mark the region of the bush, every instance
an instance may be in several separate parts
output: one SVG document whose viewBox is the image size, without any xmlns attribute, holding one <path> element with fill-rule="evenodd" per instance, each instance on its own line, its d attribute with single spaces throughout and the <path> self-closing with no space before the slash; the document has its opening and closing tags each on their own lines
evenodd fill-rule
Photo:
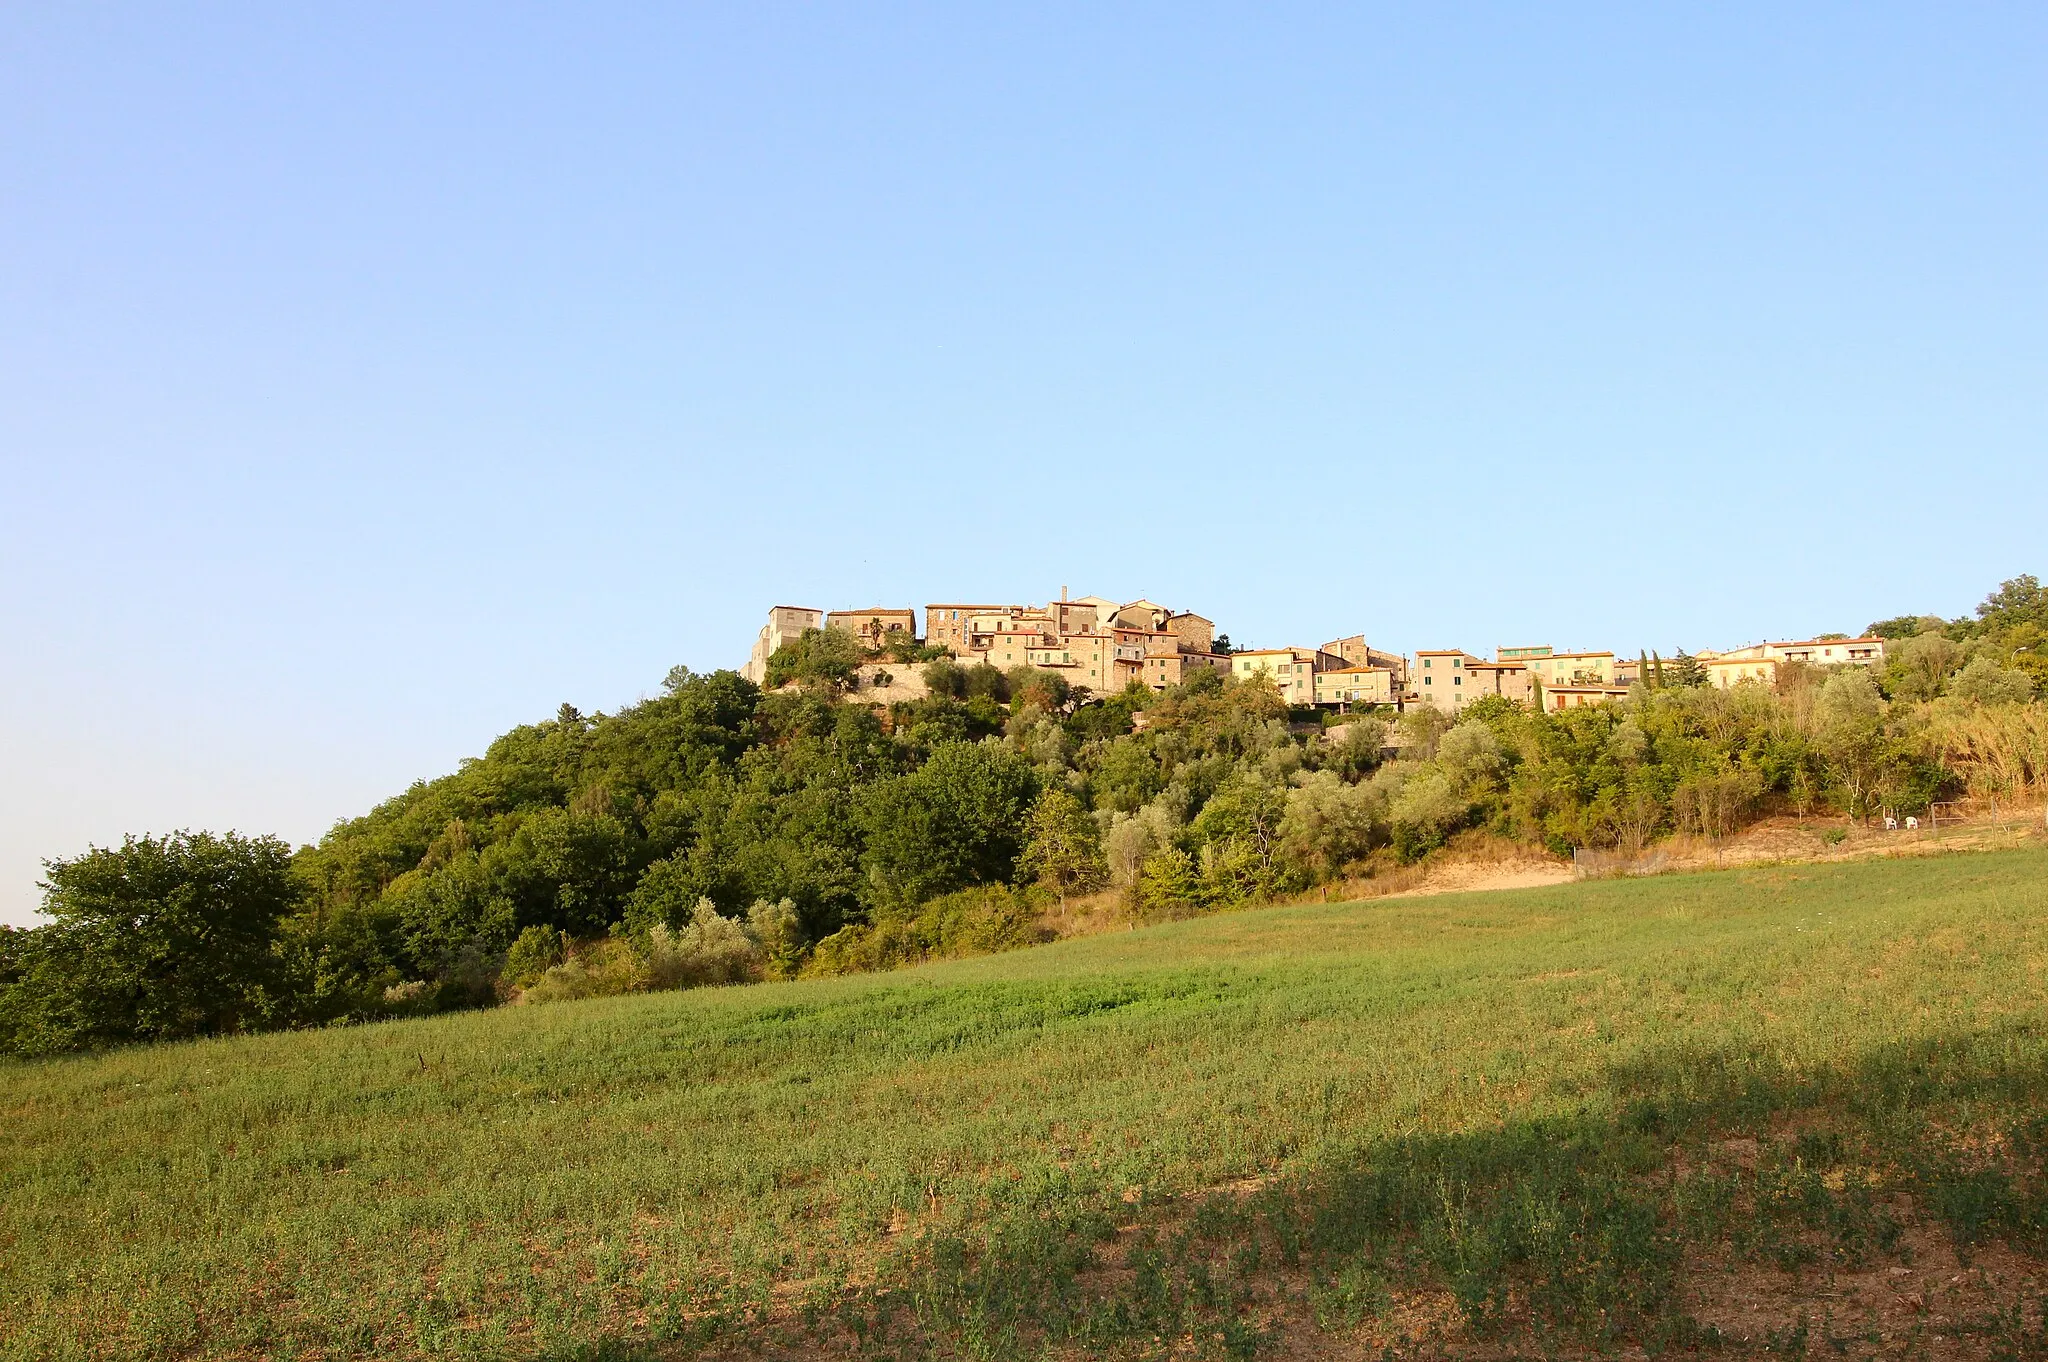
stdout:
<svg viewBox="0 0 2048 1362">
<path fill-rule="evenodd" d="M 677 933 L 661 925 L 651 928 L 639 952 L 645 974 L 645 989 L 662 990 L 744 982 L 761 976 L 762 953 L 758 944 L 739 922 L 719 914 L 709 898 L 699 899 L 689 925 Z"/>
<path fill-rule="evenodd" d="M 806 951 L 806 941 L 800 917 L 792 900 L 786 897 L 778 901 L 757 900 L 749 910 L 747 931 L 760 948 L 764 971 L 776 977 L 789 977 L 797 973 Z"/>
<path fill-rule="evenodd" d="M 560 964 L 547 970 L 541 978 L 523 991 L 522 1000 L 528 1003 L 547 1003 L 637 992 L 645 987 L 646 973 L 644 965 L 626 938 L 610 938 L 573 952 Z"/>
<path fill-rule="evenodd" d="M 1300 784 L 1288 793 L 1279 830 L 1282 856 L 1301 874 L 1317 879 L 1334 875 L 1348 863 L 1366 855 L 1383 831 L 1383 811 L 1370 788 L 1345 784 L 1335 772 L 1327 770 L 1299 777 Z"/>
<path fill-rule="evenodd" d="M 563 962 L 568 944 L 567 934 L 542 926 L 532 926 L 525 929 L 508 950 L 500 978 L 502 986 L 509 989 L 523 989 L 538 981 L 547 971 Z"/>
<path fill-rule="evenodd" d="M 1194 858 L 1181 847 L 1168 845 L 1145 859 L 1132 893 L 1133 908 L 1138 915 L 1149 918 L 1180 918 L 1194 915 L 1207 909 L 1210 903 L 1207 889 Z"/>
<path fill-rule="evenodd" d="M 882 911 L 872 923 L 850 926 L 818 942 L 805 969 L 807 973 L 830 975 L 904 967 L 930 959 L 993 953 L 1029 945 L 1048 938 L 1038 923 L 1038 900 L 1028 892 L 1001 886 L 989 886 L 960 891 L 934 899 L 913 910 Z"/>
<path fill-rule="evenodd" d="M 1948 693 L 1960 699 L 1984 705 L 2003 704 L 2023 704 L 2032 699 L 2034 690 L 2033 682 L 2024 672 L 1998 666 L 1991 658 L 1980 655 L 1963 668 L 1948 684 Z"/>
<path fill-rule="evenodd" d="M 744 982 L 761 977 L 765 952 L 745 926 L 718 913 L 708 897 L 698 899 L 689 924 L 678 932 L 659 922 L 639 937 L 617 935 L 578 951 L 546 971 L 523 995 L 526 1002 L 536 1003 Z M 781 926 L 784 914 L 793 922 L 795 910 L 786 900 L 761 916 Z"/>
</svg>

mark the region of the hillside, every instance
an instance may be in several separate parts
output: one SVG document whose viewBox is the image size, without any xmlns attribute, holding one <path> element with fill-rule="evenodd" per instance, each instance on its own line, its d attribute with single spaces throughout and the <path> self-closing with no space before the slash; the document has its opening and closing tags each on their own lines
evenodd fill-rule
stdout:
<svg viewBox="0 0 2048 1362">
<path fill-rule="evenodd" d="M 1011 1355 L 1362 1355 L 1710 1344 L 1979 1356 L 2038 1349 L 2048 1099 L 2048 851 L 2025 850 L 1232 913 L 890 974 L 636 996 L 118 1051 L 0 1068 L 0 1357 L 664 1357 L 726 1352 Z"/>
<path fill-rule="evenodd" d="M 454 772 L 415 785 L 296 850 L 276 837 L 186 830 L 46 861 L 43 926 L 0 932 L 0 1053 L 31 1056 L 156 1041 L 754 980 L 835 975 L 1005 950 L 1069 932 L 1077 900 L 1093 926 L 1173 920 L 1297 898 L 1372 898 L 1442 879 L 1479 842 L 1532 862 L 1601 870 L 1722 863 L 1748 831 L 1780 832 L 1786 856 L 1825 855 L 1893 822 L 1894 843 L 2037 803 L 2048 790 L 2048 703 L 2035 695 L 2048 594 L 2026 576 L 2006 583 L 1969 620 L 1887 620 L 1882 666 L 1785 664 L 1724 689 L 1691 659 L 1643 661 L 1645 679 L 1606 703 L 1551 709 L 1492 694 L 1469 704 L 1372 713 L 1292 708 L 1271 676 L 1198 669 L 1178 684 L 1094 696 L 1045 669 L 932 659 L 892 691 L 849 633 L 810 629 L 770 656 L 768 691 L 734 673 L 670 672 L 660 693 L 607 716 L 563 705 L 553 719 L 506 732 Z"/>
</svg>

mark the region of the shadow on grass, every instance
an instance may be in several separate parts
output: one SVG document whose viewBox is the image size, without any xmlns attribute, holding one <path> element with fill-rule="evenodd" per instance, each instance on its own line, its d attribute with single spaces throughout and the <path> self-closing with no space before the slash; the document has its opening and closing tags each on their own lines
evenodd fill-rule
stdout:
<svg viewBox="0 0 2048 1362">
<path fill-rule="evenodd" d="M 1633 1344 L 1653 1354 L 1713 1347 L 1724 1341 L 1682 1308 L 1686 1263 L 1705 1257 L 1790 1271 L 1813 1266 L 1853 1269 L 1898 1253 L 1909 1221 L 1938 1228 L 1962 1255 L 1995 1240 L 2028 1254 L 2048 1247 L 2048 1047 L 2031 1028 L 2014 1028 L 1882 1048 L 1845 1067 L 1795 1074 L 1754 1056 L 1697 1051 L 1670 1054 L 1612 1071 L 1608 1100 L 1572 1117 L 1517 1121 L 1470 1133 L 1393 1138 L 1330 1154 L 1303 1175 L 1249 1193 L 1221 1192 L 1131 1207 L 1118 1200 L 1043 1200 L 995 1213 L 970 1235 L 924 1235 L 888 1263 L 876 1283 L 771 1315 L 703 1303 L 664 1341 L 598 1344 L 549 1357 L 604 1362 L 732 1353 L 995 1358 L 1025 1355 L 1255 1357 L 1288 1319 L 1348 1331 L 1385 1317 L 1396 1294 L 1426 1289 L 1446 1302 L 1461 1336 L 1496 1347 L 1605 1352 Z M 2038 1318 L 2014 1306 L 2002 1351 L 2023 1356 L 2043 1341 Z"/>
</svg>

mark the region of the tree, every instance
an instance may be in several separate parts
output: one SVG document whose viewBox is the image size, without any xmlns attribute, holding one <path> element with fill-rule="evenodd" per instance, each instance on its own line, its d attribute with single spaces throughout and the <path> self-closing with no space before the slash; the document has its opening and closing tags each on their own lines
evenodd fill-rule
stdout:
<svg viewBox="0 0 2048 1362">
<path fill-rule="evenodd" d="M 1013 713 L 1030 706 L 1052 713 L 1063 711 L 1069 699 L 1071 687 L 1067 679 L 1059 673 L 1040 668 L 1020 666 L 1011 669 L 1007 677 Z"/>
<path fill-rule="evenodd" d="M 509 988 L 525 988 L 536 982 L 551 968 L 562 963 L 568 947 L 566 935 L 554 929 L 536 925 L 525 929 L 508 950 L 500 977 L 502 986 Z"/>
<path fill-rule="evenodd" d="M 1381 763 L 1390 731 L 1386 722 L 1377 716 L 1365 715 L 1344 724 L 1332 736 L 1331 750 L 1325 759 L 1328 768 L 1349 779 L 1360 778 L 1368 774 Z"/>
<path fill-rule="evenodd" d="M 1025 846 L 1018 862 L 1018 874 L 1030 877 L 1057 894 L 1063 912 L 1068 894 L 1099 888 L 1108 873 L 1097 824 L 1079 800 L 1064 787 L 1054 786 L 1044 792 L 1033 807 L 1025 828 Z"/>
<path fill-rule="evenodd" d="M 1432 765 L 1427 765 L 1399 785 L 1389 802 L 1388 815 L 1394 848 L 1404 862 L 1413 862 L 1441 845 L 1470 814 L 1472 801 L 1459 793 L 1450 774 Z"/>
<path fill-rule="evenodd" d="M 1963 646 L 1938 632 L 1926 632 L 1910 638 L 1890 649 L 1886 664 L 1886 675 L 1891 693 L 1896 697 L 1911 700 L 1928 700 L 1941 693 L 1950 676 L 1962 662 L 1964 655 Z"/>
<path fill-rule="evenodd" d="M 1288 805 L 1285 787 L 1254 770 L 1241 770 L 1221 783 L 1190 825 L 1198 844 L 1220 846 L 1224 852 L 1242 849 L 1252 857 L 1263 888 L 1270 877 L 1279 853 L 1280 826 Z"/>
<path fill-rule="evenodd" d="M 1704 687 L 1708 681 L 1707 669 L 1693 656 L 1681 649 L 1661 675 L 1660 684 L 1676 687 Z"/>
<path fill-rule="evenodd" d="M 941 744 L 919 770 L 871 786 L 862 794 L 859 816 L 866 840 L 864 863 L 871 891 L 884 903 L 916 904 L 957 889 L 1007 881 L 1013 875 L 1025 818 L 1038 792 L 1036 774 L 1026 758 L 998 743 L 958 743 Z"/>
<path fill-rule="evenodd" d="M 780 647 L 768 660 L 766 682 L 773 689 L 792 681 L 833 690 L 846 689 L 851 683 L 865 657 L 859 640 L 847 630 L 810 628 L 803 631 L 795 640 Z"/>
<path fill-rule="evenodd" d="M 1346 784 L 1334 771 L 1325 770 L 1305 776 L 1297 787 L 1288 792 L 1279 830 L 1282 854 L 1311 878 L 1323 878 L 1339 873 L 1346 864 L 1367 855 L 1379 830 L 1380 803 L 1369 787 Z"/>
<path fill-rule="evenodd" d="M 1906 615 L 1871 623 L 1864 631 L 1865 636 L 1872 636 L 1888 640 L 1904 640 L 1926 632 L 1940 631 L 1946 627 L 1946 621 L 1939 617 L 1919 615 Z"/>
<path fill-rule="evenodd" d="M 898 626 L 888 630 L 881 641 L 881 652 L 892 661 L 906 665 L 922 660 L 920 656 L 922 649 L 916 638 Z"/>
<path fill-rule="evenodd" d="M 1009 682 L 1003 671 L 984 660 L 966 671 L 965 692 L 967 699 L 984 699 L 997 703 L 1005 703 L 1010 699 Z"/>
<path fill-rule="evenodd" d="M 967 697 L 968 672 L 950 659 L 937 659 L 924 665 L 922 675 L 929 695 L 959 699 Z"/>
<path fill-rule="evenodd" d="M 1865 669 L 1854 669 L 1835 674 L 1822 686 L 1816 704 L 1816 744 L 1847 795 L 1848 811 L 1854 818 L 1867 814 L 1869 794 L 1880 775 L 1884 752 L 1883 732 L 1884 700 Z"/>
<path fill-rule="evenodd" d="M 2023 704 L 2032 698 L 2034 691 L 2033 681 L 2023 672 L 1998 666 L 1991 658 L 1980 655 L 1963 668 L 1949 684 L 1949 692 L 1959 698 L 1981 704 Z"/>
<path fill-rule="evenodd" d="M 301 904 L 305 888 L 292 872 L 290 848 L 277 838 L 181 831 L 161 838 L 129 837 L 120 848 L 93 848 L 79 858 L 46 861 L 43 911 L 52 922 L 12 937 L 12 980 L 0 994 L 0 1045 L 20 1053 L 43 1053 L 122 1041 L 170 1039 L 231 1032 L 282 1018 L 288 989 L 277 944 L 280 922 Z"/>
<path fill-rule="evenodd" d="M 2048 629 L 2048 589 L 2044 589 L 2036 576 L 2025 574 L 2001 583 L 2000 589 L 1990 595 L 1976 608 L 1980 623 L 1987 628 L 2004 629 L 2028 622 Z"/>
<path fill-rule="evenodd" d="M 1133 907 L 1142 914 L 1171 917 L 1184 916 L 1203 907 L 1207 900 L 1207 891 L 1193 858 L 1179 846 L 1167 845 L 1147 858 L 1132 889 Z"/>
</svg>

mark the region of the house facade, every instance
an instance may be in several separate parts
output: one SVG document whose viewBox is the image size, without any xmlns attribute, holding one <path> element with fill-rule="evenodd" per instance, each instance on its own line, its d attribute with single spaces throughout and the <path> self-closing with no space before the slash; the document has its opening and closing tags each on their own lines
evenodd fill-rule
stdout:
<svg viewBox="0 0 2048 1362">
<path fill-rule="evenodd" d="M 1315 704 L 1346 709 L 1354 705 L 1394 704 L 1399 694 L 1396 675 L 1391 668 L 1372 666 L 1341 666 L 1313 673 Z"/>
<path fill-rule="evenodd" d="M 948 603 L 933 603 L 925 606 L 926 645 L 948 647 L 958 656 L 964 656 L 968 648 L 967 642 L 971 620 L 978 615 L 995 615 L 1004 611 L 1006 607 L 984 604 Z"/>
<path fill-rule="evenodd" d="M 1262 674 L 1275 684 L 1284 700 L 1291 706 L 1309 706 L 1316 703 L 1315 677 L 1320 670 L 1332 670 L 1343 665 L 1343 659 L 1316 649 L 1289 647 L 1290 648 L 1251 650 L 1232 654 L 1229 659 L 1231 675 L 1241 681 L 1250 680 Z"/>
<path fill-rule="evenodd" d="M 889 634 L 899 632 L 909 639 L 917 638 L 916 615 L 912 608 L 897 609 L 879 606 L 861 610 L 829 612 L 825 618 L 825 627 L 853 633 L 869 650 L 879 650 Z"/>
<path fill-rule="evenodd" d="M 1417 652 L 1411 674 L 1413 695 L 1421 701 L 1446 712 L 1455 713 L 1479 699 L 1483 692 L 1470 674 L 1470 666 L 1483 660 L 1463 650 L 1425 650 Z"/>
<path fill-rule="evenodd" d="M 1475 690 L 1479 696 L 1495 695 L 1525 704 L 1532 693 L 1527 663 L 1516 660 L 1493 660 L 1474 659 L 1465 663 L 1467 687 Z"/>
<path fill-rule="evenodd" d="M 1702 663 L 1711 685 L 1723 689 L 1730 689 L 1747 681 L 1770 686 L 1777 681 L 1778 659 L 1761 656 L 1727 656 L 1723 655 Z"/>
<path fill-rule="evenodd" d="M 1369 647 L 1363 633 L 1333 640 L 1322 645 L 1322 651 L 1340 658 L 1344 666 L 1382 668 L 1392 673 L 1394 684 L 1397 688 L 1405 685 L 1407 678 L 1407 660 L 1404 656 Z"/>
<path fill-rule="evenodd" d="M 1550 652 L 1517 660 L 1522 661 L 1531 680 L 1546 689 L 1556 687 L 1611 686 L 1615 685 L 1615 654 L 1610 651 L 1595 652 Z"/>
<path fill-rule="evenodd" d="M 1546 687 L 1542 689 L 1543 707 L 1546 712 L 1555 713 L 1566 709 L 1605 704 L 1628 697 L 1628 687 L 1593 685 L 1568 685 L 1556 687 Z"/>
</svg>

